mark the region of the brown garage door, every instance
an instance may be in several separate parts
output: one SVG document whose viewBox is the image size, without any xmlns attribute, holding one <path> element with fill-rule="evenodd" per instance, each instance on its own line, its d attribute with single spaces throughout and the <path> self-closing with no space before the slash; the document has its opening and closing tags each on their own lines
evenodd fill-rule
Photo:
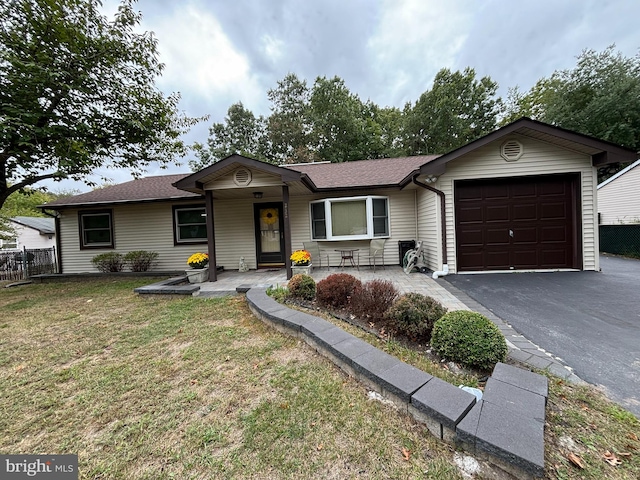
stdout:
<svg viewBox="0 0 640 480">
<path fill-rule="evenodd" d="M 577 241 L 579 228 L 576 202 L 579 180 L 577 175 L 548 176 L 472 181 L 456 181 L 455 188 L 457 271 L 568 268 L 580 268 L 580 249 Z"/>
</svg>

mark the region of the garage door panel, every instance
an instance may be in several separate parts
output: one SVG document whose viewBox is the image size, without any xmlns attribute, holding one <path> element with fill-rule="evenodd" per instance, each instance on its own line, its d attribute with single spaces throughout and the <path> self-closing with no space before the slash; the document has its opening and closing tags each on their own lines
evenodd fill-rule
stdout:
<svg viewBox="0 0 640 480">
<path fill-rule="evenodd" d="M 456 248 L 459 271 L 499 270 L 504 269 L 568 268 L 574 268 L 578 258 L 577 210 L 576 206 L 579 176 L 574 174 L 455 182 Z"/>
<path fill-rule="evenodd" d="M 494 229 L 489 228 L 485 230 L 486 233 L 484 237 L 485 241 L 484 243 L 488 246 L 500 245 L 504 246 L 509 245 L 510 241 L 510 237 L 508 229 L 504 228 Z"/>
<path fill-rule="evenodd" d="M 546 203 L 546 202 L 541 204 L 541 216 L 546 219 L 551 219 L 566 220 L 568 215 L 567 214 L 567 205 L 563 202 L 552 202 Z"/>
<path fill-rule="evenodd" d="M 514 245 L 529 244 L 537 244 L 539 239 L 538 232 L 538 228 L 535 226 L 531 226 L 529 227 L 520 227 L 513 230 L 514 234 L 512 238 L 512 242 Z"/>
<path fill-rule="evenodd" d="M 477 223 L 481 223 L 484 221 L 483 212 L 483 208 L 479 205 L 475 206 L 469 206 L 461 207 L 458 214 L 459 218 L 458 220 L 460 224 Z"/>
<path fill-rule="evenodd" d="M 510 217 L 509 206 L 507 205 L 487 205 L 485 208 L 485 213 L 484 217 L 486 222 L 508 222 Z"/>
<path fill-rule="evenodd" d="M 536 203 L 531 203 L 527 202 L 527 203 L 520 205 L 516 205 L 512 206 L 511 219 L 516 222 L 523 221 L 536 221 L 537 217 L 538 208 Z"/>
</svg>

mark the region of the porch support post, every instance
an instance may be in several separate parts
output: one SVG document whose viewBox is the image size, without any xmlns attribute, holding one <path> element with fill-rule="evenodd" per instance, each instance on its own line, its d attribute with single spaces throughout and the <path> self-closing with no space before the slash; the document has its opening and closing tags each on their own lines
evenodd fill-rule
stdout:
<svg viewBox="0 0 640 480">
<path fill-rule="evenodd" d="M 214 214 L 213 201 L 213 192 L 210 190 L 205 190 L 205 200 L 206 222 L 207 237 L 209 261 L 210 268 L 209 269 L 209 281 L 213 282 L 217 281 L 217 266 L 215 244 Z"/>
<path fill-rule="evenodd" d="M 291 261 L 290 259 L 292 251 L 289 208 L 289 190 L 288 185 L 282 185 L 283 209 L 284 230 L 285 248 L 285 262 L 287 279 L 291 279 L 292 275 Z"/>
</svg>

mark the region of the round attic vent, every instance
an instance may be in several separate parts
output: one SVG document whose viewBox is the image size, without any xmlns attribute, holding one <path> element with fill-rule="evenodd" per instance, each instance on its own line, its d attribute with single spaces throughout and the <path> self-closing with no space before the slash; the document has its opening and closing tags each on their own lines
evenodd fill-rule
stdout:
<svg viewBox="0 0 640 480">
<path fill-rule="evenodd" d="M 511 139 L 513 140 L 508 140 L 502 144 L 500 149 L 501 155 L 506 161 L 516 161 L 522 157 L 523 153 L 523 145 L 519 141 Z"/>
<path fill-rule="evenodd" d="M 234 173 L 234 183 L 239 186 L 248 186 L 251 182 L 252 177 L 251 176 L 251 171 L 245 168 L 238 168 Z"/>
</svg>

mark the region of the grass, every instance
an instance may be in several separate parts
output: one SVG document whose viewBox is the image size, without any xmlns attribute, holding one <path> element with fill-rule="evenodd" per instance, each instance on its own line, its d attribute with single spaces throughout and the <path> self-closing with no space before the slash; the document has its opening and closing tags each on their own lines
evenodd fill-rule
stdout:
<svg viewBox="0 0 640 480">
<path fill-rule="evenodd" d="M 81 479 L 260 478 L 462 478 L 452 460 L 454 450 L 431 437 L 427 430 L 387 405 L 368 399 L 366 390 L 298 340 L 280 334 L 253 318 L 242 298 L 205 299 L 189 298 L 142 298 L 132 293 L 133 288 L 153 280 L 121 279 L 30 285 L 0 290 L 0 311 L 4 312 L 0 333 L 0 454 L 55 453 L 78 453 Z M 411 452 L 408 461 L 403 457 L 402 448 Z"/>
<path fill-rule="evenodd" d="M 461 479 L 451 447 L 434 439 L 425 428 L 385 404 L 368 399 L 366 390 L 300 341 L 281 334 L 254 319 L 242 299 L 142 298 L 131 290 L 154 279 L 110 279 L 14 287 L 0 292 L 0 454 L 78 453 L 81 479 L 333 478 L 412 478 Z M 551 376 L 546 429 L 546 477 L 561 479 L 640 479 L 640 422 L 592 388 L 569 385 Z M 382 341 L 351 326 L 343 327 L 424 370 L 439 369 L 422 356 L 393 341 Z M 621 460 L 620 466 L 608 465 L 603 455 L 608 451 Z M 574 467 L 567 458 L 569 452 L 579 456 L 585 468 Z M 411 453 L 406 461 L 403 448 Z"/>
</svg>

